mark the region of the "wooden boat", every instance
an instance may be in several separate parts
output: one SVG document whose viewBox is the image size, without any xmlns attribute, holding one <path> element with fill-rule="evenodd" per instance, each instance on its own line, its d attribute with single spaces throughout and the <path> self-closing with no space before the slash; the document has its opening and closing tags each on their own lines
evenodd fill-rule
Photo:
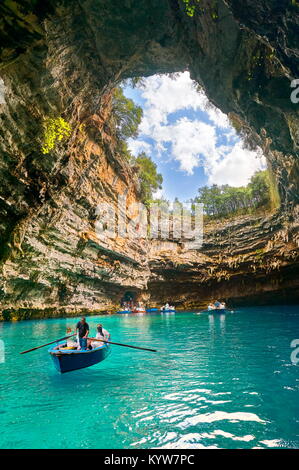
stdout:
<svg viewBox="0 0 299 470">
<path fill-rule="evenodd" d="M 50 354 L 54 363 L 55 368 L 60 372 L 63 373 L 83 368 L 89 367 L 98 363 L 102 361 L 110 354 L 111 350 L 110 345 L 106 344 L 103 344 L 96 348 L 91 350 L 61 349 L 60 348 L 66 347 L 66 343 L 57 345 L 49 349 Z"/>
</svg>

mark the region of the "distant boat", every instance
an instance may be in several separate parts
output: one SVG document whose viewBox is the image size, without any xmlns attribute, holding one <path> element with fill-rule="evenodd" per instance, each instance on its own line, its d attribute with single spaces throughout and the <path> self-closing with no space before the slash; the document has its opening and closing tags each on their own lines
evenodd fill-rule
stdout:
<svg viewBox="0 0 299 470">
<path fill-rule="evenodd" d="M 160 311 L 164 313 L 167 312 L 176 312 L 176 309 L 174 308 L 170 308 L 164 309 L 166 308 L 161 307 Z"/>
<path fill-rule="evenodd" d="M 49 349 L 50 354 L 54 363 L 55 368 L 60 372 L 63 373 L 92 366 L 104 360 L 110 354 L 111 350 L 110 345 L 104 344 L 94 349 L 90 350 L 86 350 L 66 349 L 64 350 L 58 349 L 64 346 L 66 347 L 66 344 L 55 346 Z"/>
<path fill-rule="evenodd" d="M 123 311 L 118 311 L 115 313 L 120 314 L 128 314 L 133 312 L 130 310 L 121 310 Z"/>
<path fill-rule="evenodd" d="M 217 309 L 207 309 L 200 312 L 201 313 L 218 314 L 223 314 L 232 312 L 232 310 L 224 309 L 219 309 L 215 308 Z"/>
<path fill-rule="evenodd" d="M 150 308 L 146 309 L 146 312 L 153 312 L 158 311 L 158 308 Z"/>
</svg>

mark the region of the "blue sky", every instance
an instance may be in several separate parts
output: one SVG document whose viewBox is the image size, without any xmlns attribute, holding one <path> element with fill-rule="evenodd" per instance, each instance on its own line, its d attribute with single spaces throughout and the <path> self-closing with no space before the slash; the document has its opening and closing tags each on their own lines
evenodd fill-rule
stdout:
<svg viewBox="0 0 299 470">
<path fill-rule="evenodd" d="M 144 150 L 156 163 L 159 171 L 163 176 L 163 190 L 159 192 L 158 197 L 163 196 L 172 201 L 176 197 L 183 201 L 195 196 L 198 188 L 203 185 L 220 184 L 229 184 L 233 186 L 246 185 L 255 171 L 265 167 L 265 161 L 259 152 L 253 152 L 244 148 L 242 143 L 231 126 L 226 116 L 210 104 L 204 93 L 200 93 L 196 90 L 188 72 L 184 72 L 173 78 L 165 75 L 153 76 L 144 79 L 144 87 L 138 88 L 124 87 L 124 94 L 142 107 L 143 111 L 143 118 L 139 128 L 139 135 L 137 139 L 129 139 L 128 143 L 131 152 L 135 155 Z"/>
</svg>

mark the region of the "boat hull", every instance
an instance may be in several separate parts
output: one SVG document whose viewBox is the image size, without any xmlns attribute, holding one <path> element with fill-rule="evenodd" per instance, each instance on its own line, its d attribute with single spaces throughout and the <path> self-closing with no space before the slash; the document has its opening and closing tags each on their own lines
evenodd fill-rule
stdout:
<svg viewBox="0 0 299 470">
<path fill-rule="evenodd" d="M 209 309 L 202 311 L 202 313 L 217 314 L 224 314 L 230 312 L 230 310 L 224 309 L 214 309 L 208 310 Z"/>
<path fill-rule="evenodd" d="M 51 356 L 55 367 L 60 373 L 64 373 L 84 368 L 89 367 L 103 361 L 110 354 L 111 350 L 109 345 L 105 345 L 92 350 L 80 351 L 82 350 L 70 350 L 62 351 L 57 349 L 57 346 L 48 350 Z"/>
</svg>

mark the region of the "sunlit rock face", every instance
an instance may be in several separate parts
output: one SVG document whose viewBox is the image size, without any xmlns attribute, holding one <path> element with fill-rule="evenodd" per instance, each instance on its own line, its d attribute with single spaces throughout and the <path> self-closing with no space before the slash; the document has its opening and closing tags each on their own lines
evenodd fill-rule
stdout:
<svg viewBox="0 0 299 470">
<path fill-rule="evenodd" d="M 126 291 L 133 291 L 142 298 L 157 302 L 171 299 L 183 306 L 197 306 L 209 296 L 239 299 L 260 298 L 267 292 L 278 300 L 282 291 L 294 299 L 298 293 L 296 279 L 298 244 L 298 104 L 291 102 L 291 80 L 298 77 L 298 2 L 272 0 L 239 2 L 202 0 L 197 6 L 193 18 L 186 15 L 184 3 L 172 0 L 120 1 L 83 0 L 79 2 L 11 1 L 1 4 L 0 48 L 1 72 L 4 93 L 0 100 L 0 158 L 1 302 L 2 318 L 28 317 L 33 307 L 39 316 L 86 311 L 113 309 Z M 109 121 L 111 106 L 111 89 L 123 78 L 186 70 L 203 86 L 212 102 L 239 123 L 242 128 L 251 130 L 256 141 L 261 145 L 276 178 L 281 198 L 280 212 L 265 219 L 241 222 L 232 233 L 224 224 L 207 230 L 203 247 L 197 251 L 185 251 L 181 244 L 121 238 L 98 238 L 95 232 L 95 208 L 100 201 L 116 206 L 118 194 L 126 194 L 130 202 L 138 201 L 138 189 L 133 171 L 117 152 Z M 71 127 L 70 137 L 60 142 L 47 154 L 42 153 L 44 119 L 61 116 Z"/>
<path fill-rule="evenodd" d="M 299 300 L 298 257 L 298 247 L 299 239 L 297 217 L 287 216 L 277 213 L 272 215 L 256 217 L 240 217 L 230 221 L 210 224 L 206 225 L 201 249 L 194 251 L 186 249 L 183 244 L 162 241 L 153 243 L 151 247 L 150 260 L 151 278 L 148 284 L 152 304 L 157 303 L 161 297 L 166 301 L 188 308 L 206 307 L 209 302 L 218 299 L 224 300 L 231 306 L 243 304 L 261 304 L 293 302 Z"/>
</svg>

